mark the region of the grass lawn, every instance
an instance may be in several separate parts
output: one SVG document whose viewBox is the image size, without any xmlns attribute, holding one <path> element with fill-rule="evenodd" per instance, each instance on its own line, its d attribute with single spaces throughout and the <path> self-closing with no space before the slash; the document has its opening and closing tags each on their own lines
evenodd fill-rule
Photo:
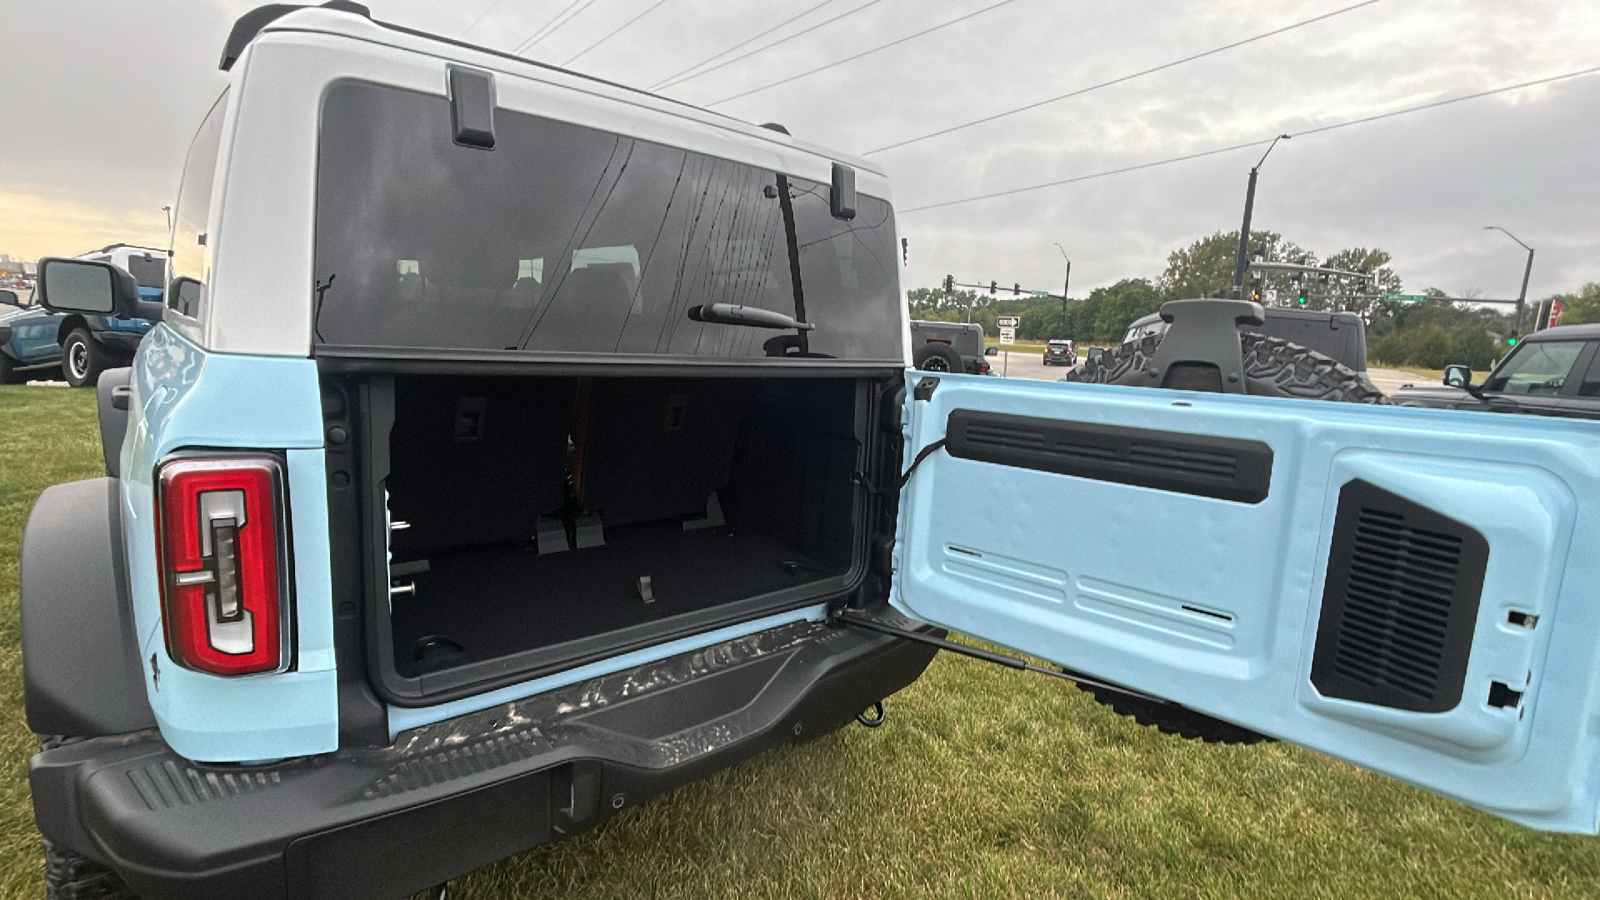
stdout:
<svg viewBox="0 0 1600 900">
<path fill-rule="evenodd" d="M 1099 897 L 1592 897 L 1600 894 L 1600 840 L 1542 835 L 1430 797 L 1392 781 L 1287 746 L 1216 747 L 1185 742 L 1122 720 L 1062 682 L 945 656 L 915 686 L 890 700 L 888 725 L 874 731 L 856 727 L 773 752 L 643 805 L 578 838 L 530 851 L 456 882 L 451 898 L 632 898 Z M 0 664 L 3 668 L 4 765 L 0 778 L 0 898 L 42 897 L 40 863 L 26 787 L 26 759 L 34 743 L 23 720 L 16 602 L 19 535 L 32 498 L 50 483 L 96 475 L 100 463 L 91 392 L 0 386 Z"/>
</svg>

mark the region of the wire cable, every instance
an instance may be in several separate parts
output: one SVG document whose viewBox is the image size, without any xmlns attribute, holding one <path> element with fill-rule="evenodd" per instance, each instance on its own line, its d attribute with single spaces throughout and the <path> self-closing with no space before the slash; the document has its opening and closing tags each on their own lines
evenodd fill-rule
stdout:
<svg viewBox="0 0 1600 900">
<path fill-rule="evenodd" d="M 706 104 L 707 107 L 712 107 L 794 81 L 861 58 L 915 39 L 1009 4 L 1016 0 L 1001 0 L 996 3 L 946 22 L 819 67 Z"/>
<path fill-rule="evenodd" d="M 657 0 L 657 1 L 598 40 L 561 63 L 561 67 L 566 67 L 576 60 L 608 41 L 619 33 L 632 25 L 668 1 L 669 0 Z"/>
<path fill-rule="evenodd" d="M 1380 0 L 1364 0 L 1358 3 L 1218 47 L 1049 98 L 900 141 L 864 152 L 862 156 L 869 156 L 923 141 L 1061 101 L 1120 84 L 1244 46 L 1380 2 Z"/>
<path fill-rule="evenodd" d="M 1092 180 L 1235 151 L 1267 144 L 1276 139 L 1275 136 L 1219 148 L 1080 176 L 899 210 L 900 215 L 931 210 Z M 1590 68 L 1501 87 L 1388 112 L 1304 130 L 1289 135 L 1296 138 L 1374 122 L 1536 86 L 1575 78 L 1600 72 L 1600 65 Z"/>
<path fill-rule="evenodd" d="M 455 36 L 458 40 L 474 29 L 489 13 L 500 6 L 505 0 L 493 0 L 468 26 Z"/>
<path fill-rule="evenodd" d="M 663 87 L 673 87 L 733 64 L 756 54 L 788 42 L 847 17 L 863 11 L 884 0 L 870 0 L 860 6 L 801 30 L 793 34 L 680 79 Z"/>
<path fill-rule="evenodd" d="M 519 56 L 547 38 L 562 27 L 586 11 L 597 0 L 575 0 L 538 32 L 526 40 L 512 51 L 512 55 Z M 562 20 L 560 16 L 568 10 L 572 10 L 574 6 L 578 7 Z"/>
<path fill-rule="evenodd" d="M 784 27 L 837 0 L 822 0 L 801 12 L 758 34 L 744 40 L 710 57 L 689 66 L 651 85 L 648 89 L 654 91 L 668 84 L 686 73 L 717 60 Z"/>
</svg>

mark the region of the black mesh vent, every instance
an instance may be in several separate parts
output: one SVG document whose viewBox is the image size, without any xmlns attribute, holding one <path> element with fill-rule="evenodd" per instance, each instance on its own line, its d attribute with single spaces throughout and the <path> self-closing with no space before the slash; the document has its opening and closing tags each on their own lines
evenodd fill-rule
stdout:
<svg viewBox="0 0 1600 900">
<path fill-rule="evenodd" d="M 1460 702 L 1488 555 L 1488 543 L 1478 531 L 1359 479 L 1343 485 L 1340 494 L 1312 670 L 1312 681 L 1322 695 L 1419 712 L 1444 712 Z"/>
<path fill-rule="evenodd" d="M 1259 502 L 1268 495 L 1273 455 L 1269 446 L 1260 442 L 1135 428 L 965 410 L 953 410 L 947 423 L 946 450 L 953 456 L 1094 479 L 1250 503 Z"/>
</svg>

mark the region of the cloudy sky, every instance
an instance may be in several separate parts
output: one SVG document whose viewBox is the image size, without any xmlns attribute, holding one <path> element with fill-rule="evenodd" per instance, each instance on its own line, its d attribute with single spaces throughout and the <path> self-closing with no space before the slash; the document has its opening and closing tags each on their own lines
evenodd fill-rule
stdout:
<svg viewBox="0 0 1600 900">
<path fill-rule="evenodd" d="M 1600 4 L 1589 0 L 1380 0 L 1222 53 L 928 140 L 873 154 L 895 181 L 901 231 L 911 242 L 907 286 L 933 286 L 944 276 L 1058 291 L 1065 266 L 1057 241 L 1071 254 L 1073 295 L 1127 277 L 1155 277 L 1172 250 L 1210 232 L 1238 228 L 1247 174 L 1263 147 L 919 212 L 921 207 L 1204 152 L 1600 66 Z M 1006 0 L 745 0 L 371 0 L 374 17 L 503 50 L 527 46 L 526 56 L 648 88 L 792 17 L 801 17 L 724 60 L 841 16 L 792 40 L 663 89 L 664 94 L 756 122 L 778 121 L 809 141 L 861 153 L 1088 87 L 1357 5 L 1360 0 Z M 1511 298 L 1519 286 L 1525 251 L 1484 225 L 1502 225 L 1538 250 L 1529 296 L 1572 290 L 1600 277 L 1600 77 L 1599 73 L 1283 142 L 1262 168 L 1254 222 L 1324 255 L 1349 246 L 1381 246 L 1407 285 Z M 79 252 L 117 240 L 165 245 L 165 218 L 188 139 L 224 80 L 215 65 L 230 24 L 255 3 L 218 0 L 6 0 L 0 74 L 0 252 L 20 257 Z M 772 88 L 736 96 L 904 38 L 901 43 Z"/>
</svg>

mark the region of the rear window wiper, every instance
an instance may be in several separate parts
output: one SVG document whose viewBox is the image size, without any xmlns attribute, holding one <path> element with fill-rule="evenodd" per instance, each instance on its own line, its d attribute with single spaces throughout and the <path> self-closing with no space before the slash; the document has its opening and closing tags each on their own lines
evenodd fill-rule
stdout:
<svg viewBox="0 0 1600 900">
<path fill-rule="evenodd" d="M 799 321 L 793 317 L 781 312 L 754 307 L 721 303 L 692 306 L 687 313 L 693 321 L 776 329 L 797 329 L 803 331 L 815 330 L 813 324 Z"/>
</svg>

